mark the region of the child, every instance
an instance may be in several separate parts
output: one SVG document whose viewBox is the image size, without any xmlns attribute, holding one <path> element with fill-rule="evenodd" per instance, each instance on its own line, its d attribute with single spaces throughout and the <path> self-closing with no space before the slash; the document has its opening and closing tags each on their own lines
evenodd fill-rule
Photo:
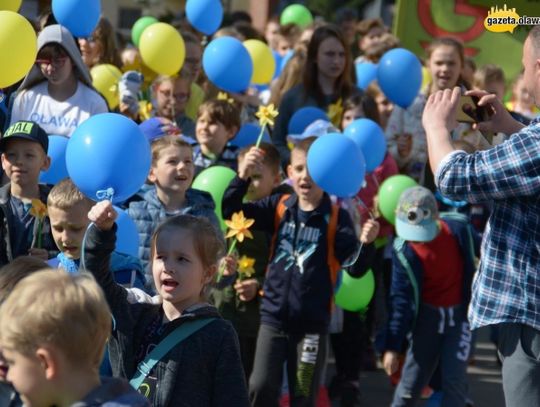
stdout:
<svg viewBox="0 0 540 407">
<path fill-rule="evenodd" d="M 374 99 L 377 105 L 379 123 L 384 132 L 385 130 L 389 119 L 393 111 L 394 105 L 384 94 L 380 89 L 377 83 L 372 83 L 367 87 L 366 93 Z"/>
<path fill-rule="evenodd" d="M 530 120 L 534 119 L 539 113 L 539 109 L 535 105 L 533 97 L 527 88 L 524 78 L 523 73 L 521 73 L 516 79 L 513 86 L 512 91 L 512 100 L 505 105 L 509 110 L 520 114 L 524 116 Z"/>
<path fill-rule="evenodd" d="M 218 259 L 223 255 L 223 243 L 214 226 L 204 218 L 187 215 L 180 215 L 168 218 L 158 226 L 152 237 L 151 256 L 151 268 L 157 293 L 162 297 L 162 304 L 128 304 L 126 292 L 115 284 L 108 269 L 108 259 L 114 247 L 116 212 L 108 200 L 95 205 L 89 213 L 89 218 L 96 226 L 89 229 L 86 265 L 94 274 L 104 290 L 116 323 L 109 345 L 113 375 L 137 380 L 131 384 L 145 394 L 154 407 L 189 405 L 194 406 L 248 406 L 247 392 L 239 353 L 237 336 L 231 324 L 221 318 L 215 308 L 205 303 L 204 294 L 216 272 Z M 154 348 L 163 355 L 155 356 Z M 164 340 L 169 341 L 171 346 L 165 346 Z M 157 364 L 150 363 L 152 358 Z"/>
<path fill-rule="evenodd" d="M 467 219 L 458 214 L 439 217 L 435 196 L 424 187 L 414 187 L 403 192 L 398 203 L 396 219 L 396 232 L 399 237 L 394 242 L 391 296 L 391 310 L 387 327 L 386 346 L 383 362 L 387 374 L 393 374 L 398 368 L 398 354 L 401 350 L 408 331 L 412 334 L 400 382 L 395 392 L 392 406 L 413 406 L 419 398 L 422 388 L 427 385 L 440 360 L 441 365 L 442 387 L 442 407 L 464 406 L 467 392 L 466 371 L 470 348 L 471 334 L 467 320 L 466 313 L 470 297 L 472 279 L 475 268 L 473 239 Z"/>
<path fill-rule="evenodd" d="M 365 223 L 359 243 L 348 213 L 331 204 L 330 197 L 315 185 L 307 170 L 306 160 L 308 149 L 316 138 L 308 138 L 297 144 L 291 152 L 291 162 L 287 169 L 294 191 L 292 195 L 274 194 L 258 202 L 242 204 L 242 200 L 249 187 L 249 180 L 261 165 L 264 153 L 256 148 L 250 150 L 226 192 L 223 204 L 224 217 L 242 209 L 247 217 L 255 219 L 254 227 L 273 235 L 273 244 L 263 290 L 261 306 L 261 326 L 258 334 L 254 366 L 250 379 L 250 397 L 253 406 L 277 405 L 282 382 L 283 364 L 287 362 L 290 395 L 293 405 L 313 405 L 324 367 L 332 294 L 338 268 L 333 265 L 346 265 L 353 276 L 360 276 L 367 271 L 369 259 L 373 250 L 371 243 L 377 235 L 378 224 L 372 220 Z"/>
<path fill-rule="evenodd" d="M 6 264 L 18 256 L 29 255 L 36 256 L 44 260 L 55 256 L 57 252 L 50 230 L 50 225 L 46 218 L 41 221 L 41 229 L 32 209 L 33 203 L 46 201 L 49 188 L 38 183 L 40 172 L 49 169 L 50 159 L 47 155 L 48 143 L 48 137 L 44 130 L 36 123 L 28 121 L 20 121 L 9 127 L 0 140 L 0 145 L 2 168 L 11 181 L 0 189 L 0 207 L 2 211 L 2 217 L 0 229 L 0 266 Z"/>
<path fill-rule="evenodd" d="M 219 231 L 219 224 L 214 211 L 214 202 L 208 193 L 190 188 L 194 174 L 193 155 L 191 146 L 177 136 L 164 136 L 152 142 L 152 163 L 148 179 L 156 186 L 145 193 L 142 200 L 131 202 L 127 210 L 128 214 L 136 223 L 140 239 L 139 256 L 146 270 L 151 257 L 150 255 L 151 237 L 154 230 L 161 221 L 170 216 L 187 213 L 208 218 Z M 147 281 L 152 282 L 151 275 L 147 275 Z"/>
<path fill-rule="evenodd" d="M 10 123 L 14 123 L 20 120 L 31 120 L 41 125 L 47 134 L 62 135 L 69 137 L 78 126 L 92 115 L 107 112 L 108 108 L 104 98 L 93 88 L 91 78 L 71 33 L 62 26 L 57 24 L 46 27 L 39 35 L 37 41 L 38 53 L 36 63 L 27 75 L 19 88 L 13 103 Z"/>
<path fill-rule="evenodd" d="M 99 379 L 98 368 L 111 328 L 111 316 L 103 293 L 92 277 L 88 273 L 71 275 L 50 269 L 36 272 L 20 281 L 0 309 L 0 343 L 8 368 L 7 379 L 20 394 L 25 405 L 36 407 L 84 405 L 99 405 L 112 404 L 120 406 L 149 406 L 148 402 L 125 382 L 118 379 Z"/>
<path fill-rule="evenodd" d="M 74 273 L 79 271 L 83 238 L 89 223 L 87 215 L 94 203 L 86 197 L 82 193 L 68 177 L 52 187 L 47 199 L 48 213 L 54 240 L 60 252 L 56 258 L 49 261 L 50 267 L 59 267 L 69 273 Z M 127 288 L 136 288 L 143 289 L 145 285 L 145 278 L 143 268 L 139 259 L 127 254 L 116 252 L 112 254 L 110 267 L 116 282 Z"/>
<path fill-rule="evenodd" d="M 388 32 L 388 28 L 386 27 L 381 19 L 378 18 L 374 19 L 367 19 L 363 20 L 358 23 L 356 32 L 358 37 L 358 48 L 361 54 L 355 61 L 354 64 L 367 61 L 363 55 L 378 43 L 381 37 L 384 33 Z"/>
<path fill-rule="evenodd" d="M 278 31 L 275 36 L 276 46 L 274 50 L 277 52 L 279 56 L 283 58 L 294 46 L 297 42 L 300 36 L 301 31 L 296 24 L 287 24 L 279 27 Z"/>
<path fill-rule="evenodd" d="M 238 274 L 233 276 L 228 286 L 221 289 L 215 289 L 212 294 L 212 299 L 222 316 L 232 322 L 239 336 L 241 354 L 246 378 L 251 374 L 255 352 L 256 339 L 260 321 L 259 312 L 259 297 L 258 292 L 263 285 L 265 270 L 268 262 L 270 241 L 271 236 L 262 231 L 255 230 L 253 233 L 254 239 L 246 239 L 241 243 L 237 243 L 236 248 L 240 257 Z M 264 154 L 263 162 L 258 172 L 253 174 L 246 195 L 246 200 L 252 202 L 269 196 L 281 182 L 279 153 L 273 145 L 265 143 L 261 143 L 260 147 Z M 240 152 L 238 159 L 239 163 L 243 162 L 249 150 L 248 146 Z"/>
<path fill-rule="evenodd" d="M 156 78 L 153 84 L 152 88 L 155 105 L 155 116 L 159 117 L 163 117 L 170 120 L 178 126 L 181 130 L 184 136 L 193 137 L 195 133 L 195 123 L 185 115 L 185 109 L 190 96 L 190 90 L 191 82 L 182 76 L 174 76 L 172 77 L 161 75 Z"/>
<path fill-rule="evenodd" d="M 234 105 L 224 100 L 211 100 L 202 104 L 199 109 L 196 127 L 196 138 L 199 145 L 194 148 L 193 157 L 195 168 L 195 176 L 204 169 L 212 165 L 223 165 L 236 170 L 237 148 L 227 144 L 236 134 L 240 127 L 240 113 Z"/>
</svg>

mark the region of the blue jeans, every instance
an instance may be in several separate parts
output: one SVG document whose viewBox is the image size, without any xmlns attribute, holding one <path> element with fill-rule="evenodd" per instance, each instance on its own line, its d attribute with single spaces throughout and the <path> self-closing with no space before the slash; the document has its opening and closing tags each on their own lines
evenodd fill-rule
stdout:
<svg viewBox="0 0 540 407">
<path fill-rule="evenodd" d="M 497 325 L 499 329 L 498 351 L 503 363 L 502 373 L 503 379 L 503 387 L 506 405 L 508 407 L 536 407 L 540 406 L 540 331 L 526 325 L 515 323 L 506 323 Z"/>
<path fill-rule="evenodd" d="M 407 353 L 405 363 L 402 371 L 401 380 L 395 392 L 392 407 L 408 407 L 416 405 L 422 390 L 429 382 L 438 364 L 440 363 L 442 386 L 442 407 L 464 407 L 467 394 L 466 372 L 471 343 L 471 332 L 465 315 L 466 311 L 464 307 L 440 308 L 422 304 L 420 308 Z"/>
</svg>

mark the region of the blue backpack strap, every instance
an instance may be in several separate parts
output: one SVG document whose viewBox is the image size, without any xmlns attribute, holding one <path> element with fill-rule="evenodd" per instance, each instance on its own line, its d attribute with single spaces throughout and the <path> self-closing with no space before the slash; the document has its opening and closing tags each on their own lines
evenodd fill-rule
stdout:
<svg viewBox="0 0 540 407">
<path fill-rule="evenodd" d="M 396 255 L 402 266 L 406 271 L 412 286 L 414 296 L 415 308 L 415 321 L 418 314 L 420 302 L 420 295 L 418 285 L 414 273 L 410 264 L 403 252 L 403 249 L 406 243 L 404 239 L 396 236 L 394 240 L 393 245 Z"/>
<path fill-rule="evenodd" d="M 217 318 L 205 318 L 183 323 L 163 339 L 145 358 L 142 362 L 140 362 L 134 375 L 130 381 L 130 385 L 137 390 L 156 364 L 175 346 L 196 332 L 216 319 Z"/>
<path fill-rule="evenodd" d="M 464 214 L 456 212 L 440 212 L 440 218 L 444 220 L 451 220 L 460 222 L 464 224 L 466 228 L 467 232 L 469 247 L 470 252 L 473 259 L 475 258 L 475 247 L 473 235 L 469 221 L 469 217 Z"/>
</svg>

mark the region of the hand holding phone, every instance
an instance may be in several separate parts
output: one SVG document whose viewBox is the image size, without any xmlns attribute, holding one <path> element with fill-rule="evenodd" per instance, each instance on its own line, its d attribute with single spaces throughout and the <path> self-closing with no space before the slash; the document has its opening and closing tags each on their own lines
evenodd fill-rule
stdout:
<svg viewBox="0 0 540 407">
<path fill-rule="evenodd" d="M 489 120 L 490 115 L 487 107 L 483 106 L 478 106 L 479 97 L 471 95 L 461 95 L 456 117 L 457 122 L 472 123 L 477 123 Z"/>
</svg>

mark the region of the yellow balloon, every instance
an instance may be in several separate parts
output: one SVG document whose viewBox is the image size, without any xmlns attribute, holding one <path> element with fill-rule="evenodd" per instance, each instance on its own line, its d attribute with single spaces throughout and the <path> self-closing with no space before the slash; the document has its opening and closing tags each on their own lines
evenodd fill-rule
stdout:
<svg viewBox="0 0 540 407">
<path fill-rule="evenodd" d="M 0 0 L 0 10 L 7 10 L 15 12 L 17 12 L 21 6 L 22 0 Z"/>
<path fill-rule="evenodd" d="M 422 82 L 421 89 L 425 91 L 432 81 L 431 73 L 430 72 L 427 68 L 423 66 L 422 69 Z"/>
<path fill-rule="evenodd" d="M 176 29 L 170 25 L 165 23 L 154 23 L 146 28 L 141 35 L 139 42 L 139 49 L 144 63 L 152 70 L 160 74 L 172 76 L 178 73 L 182 67 L 185 56 L 185 47 L 184 40 Z"/>
<path fill-rule="evenodd" d="M 13 85 L 23 78 L 29 71 L 35 62 L 37 53 L 37 41 L 35 32 L 32 26 L 26 18 L 14 12 L 3 10 L 0 13 L 0 88 L 4 88 Z"/>
<path fill-rule="evenodd" d="M 122 73 L 116 66 L 109 64 L 101 64 L 93 67 L 90 71 L 93 85 L 106 99 L 110 109 L 115 109 L 119 104 L 118 82 L 121 80 Z"/>
<path fill-rule="evenodd" d="M 251 57 L 253 64 L 253 72 L 251 80 L 251 83 L 258 84 L 266 84 L 270 83 L 274 75 L 276 67 L 275 61 L 271 49 L 263 42 L 259 40 L 251 39 L 243 42 L 243 43 Z"/>
</svg>

